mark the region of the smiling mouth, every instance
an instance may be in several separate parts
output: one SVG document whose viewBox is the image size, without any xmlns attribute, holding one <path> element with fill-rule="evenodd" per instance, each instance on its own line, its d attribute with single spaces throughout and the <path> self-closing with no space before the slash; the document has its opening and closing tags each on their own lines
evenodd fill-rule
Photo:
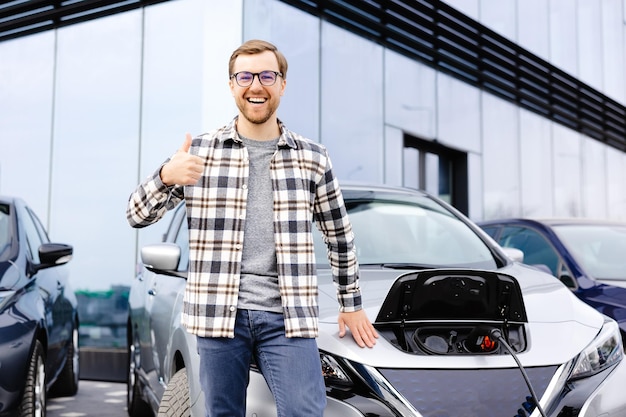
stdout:
<svg viewBox="0 0 626 417">
<path fill-rule="evenodd" d="M 246 100 L 250 103 L 255 104 L 262 104 L 266 102 L 268 100 L 264 98 L 249 98 Z"/>
</svg>

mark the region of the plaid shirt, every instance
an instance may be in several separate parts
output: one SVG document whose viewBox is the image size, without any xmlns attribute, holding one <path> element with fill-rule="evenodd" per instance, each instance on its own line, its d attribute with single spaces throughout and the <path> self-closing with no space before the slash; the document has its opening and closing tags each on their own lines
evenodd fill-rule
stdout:
<svg viewBox="0 0 626 417">
<path fill-rule="evenodd" d="M 184 300 L 182 322 L 189 332 L 204 337 L 234 337 L 234 326 L 237 307 L 246 211 L 249 164 L 248 154 L 238 137 L 235 128 L 236 117 L 229 125 L 194 139 L 189 152 L 205 159 L 204 173 L 196 185 L 167 187 L 160 179 L 160 168 L 131 194 L 127 210 L 127 218 L 132 227 L 143 227 L 154 223 L 183 199 L 186 203 L 190 249 L 190 265 Z M 277 150 L 271 161 L 270 170 L 273 192 L 273 214 L 279 285 L 287 337 L 316 337 L 318 333 L 318 294 L 314 250 L 311 232 L 313 220 L 324 235 L 341 311 L 351 312 L 361 309 L 361 297 L 358 281 L 358 266 L 353 243 L 353 234 L 338 183 L 325 147 L 290 131 L 279 121 L 281 133 Z"/>
</svg>

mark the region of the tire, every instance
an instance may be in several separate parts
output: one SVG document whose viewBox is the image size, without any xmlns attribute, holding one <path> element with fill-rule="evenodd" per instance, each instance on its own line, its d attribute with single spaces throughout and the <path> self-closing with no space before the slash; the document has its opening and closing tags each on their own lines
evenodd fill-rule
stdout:
<svg viewBox="0 0 626 417">
<path fill-rule="evenodd" d="M 34 348 L 29 363 L 25 382 L 24 393 L 17 414 L 18 417 L 45 417 L 46 413 L 47 394 L 46 391 L 46 379 L 45 362 L 43 348 L 40 342 L 36 339 Z"/>
<path fill-rule="evenodd" d="M 79 341 L 78 329 L 77 326 L 73 328 L 71 342 L 68 350 L 65 364 L 57 380 L 50 389 L 50 396 L 61 397 L 73 396 L 77 394 L 79 383 L 79 373 L 80 365 L 78 340 Z"/>
<path fill-rule="evenodd" d="M 190 417 L 191 415 L 189 393 L 189 388 L 186 369 L 183 368 L 176 372 L 167 385 L 166 389 L 160 403 L 157 417 Z"/>
<path fill-rule="evenodd" d="M 127 383 L 127 412 L 130 417 L 153 417 L 154 413 L 147 402 L 145 402 L 141 396 L 141 390 L 137 374 L 137 367 L 139 362 L 139 358 L 134 345 L 131 341 L 128 348 L 128 360 Z"/>
</svg>

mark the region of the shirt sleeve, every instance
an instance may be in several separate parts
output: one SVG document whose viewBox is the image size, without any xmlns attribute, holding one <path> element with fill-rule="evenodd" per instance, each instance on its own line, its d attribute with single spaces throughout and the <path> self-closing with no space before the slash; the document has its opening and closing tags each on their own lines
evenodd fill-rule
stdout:
<svg viewBox="0 0 626 417">
<path fill-rule="evenodd" d="M 351 312 L 360 310 L 362 306 L 361 293 L 359 285 L 359 271 L 354 242 L 354 236 L 337 178 L 334 176 L 330 160 L 327 155 L 327 168 L 317 187 L 315 210 L 316 225 L 322 233 L 327 247 L 327 253 L 337 291 L 337 298 L 342 312 Z"/>
<path fill-rule="evenodd" d="M 137 228 L 141 228 L 155 223 L 164 216 L 167 211 L 175 207 L 183 198 L 183 186 L 173 186 L 169 187 L 162 182 L 160 175 L 161 168 L 167 161 L 159 167 L 159 169 L 138 186 L 130 195 L 126 212 L 127 220 L 132 227 Z"/>
</svg>

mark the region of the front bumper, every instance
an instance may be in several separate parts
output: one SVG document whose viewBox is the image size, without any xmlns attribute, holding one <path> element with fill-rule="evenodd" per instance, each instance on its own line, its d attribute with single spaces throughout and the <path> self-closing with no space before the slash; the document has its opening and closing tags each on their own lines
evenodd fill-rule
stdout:
<svg viewBox="0 0 626 417">
<path fill-rule="evenodd" d="M 34 323 L 29 322 L 27 323 L 12 323 L 6 326 L 0 326 L 0 416 L 8 415 L 16 409 L 20 403 L 24 387 L 25 379 L 34 337 L 35 329 Z"/>
<path fill-rule="evenodd" d="M 527 416 L 540 417 L 539 410 L 535 408 L 528 389 L 518 368 L 458 370 L 450 369 L 378 369 L 347 362 L 342 367 L 348 371 L 354 384 L 348 389 L 334 388 L 329 390 L 329 405 L 325 417 L 338 417 L 344 415 L 359 415 L 431 417 L 448 416 L 482 417 L 486 415 L 497 417 Z M 576 380 L 566 380 L 569 365 L 529 368 L 524 369 L 537 395 L 542 398 L 541 403 L 548 417 L 626 417 L 626 398 L 623 393 L 623 387 L 626 380 L 626 361 L 622 360 L 611 368 L 590 377 Z"/>
</svg>

